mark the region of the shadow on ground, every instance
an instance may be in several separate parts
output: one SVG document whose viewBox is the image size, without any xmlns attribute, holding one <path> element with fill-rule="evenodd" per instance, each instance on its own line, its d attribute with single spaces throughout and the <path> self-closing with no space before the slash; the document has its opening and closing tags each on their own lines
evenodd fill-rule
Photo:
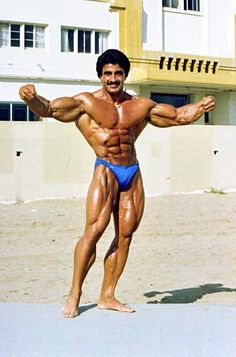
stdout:
<svg viewBox="0 0 236 357">
<path fill-rule="evenodd" d="M 97 307 L 97 304 L 90 304 L 88 305 L 81 305 L 79 308 L 79 313 L 80 315 L 87 311 L 96 307 Z"/>
<path fill-rule="evenodd" d="M 220 283 L 215 284 L 209 284 L 201 285 L 197 287 L 182 289 L 167 291 L 153 291 L 145 293 L 144 292 L 144 296 L 148 298 L 153 298 L 159 295 L 167 294 L 169 295 L 160 299 L 152 300 L 148 301 L 147 304 L 153 304 L 158 303 L 162 304 L 167 303 L 173 304 L 174 303 L 181 303 L 185 304 L 188 303 L 192 303 L 200 299 L 204 296 L 210 294 L 218 293 L 223 292 L 236 292 L 236 289 L 229 288 L 225 287 Z"/>
</svg>

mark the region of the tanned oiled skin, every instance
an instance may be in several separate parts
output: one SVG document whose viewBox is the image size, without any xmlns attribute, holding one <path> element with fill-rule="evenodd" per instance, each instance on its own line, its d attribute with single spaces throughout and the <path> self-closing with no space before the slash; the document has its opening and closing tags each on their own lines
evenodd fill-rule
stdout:
<svg viewBox="0 0 236 357">
<path fill-rule="evenodd" d="M 214 109 L 215 103 L 214 97 L 209 96 L 196 103 L 177 108 L 164 104 L 159 104 L 145 97 L 133 97 L 123 90 L 125 75 L 123 68 L 118 64 L 107 63 L 103 66 L 101 78 L 102 88 L 93 93 L 81 93 L 73 97 L 63 97 L 50 101 L 38 95 L 33 85 L 29 84 L 20 88 L 20 96 L 28 105 L 32 111 L 41 116 L 54 118 L 65 123 L 74 122 L 93 150 L 96 156 L 113 164 L 127 166 L 137 162 L 135 143 L 137 138 L 148 124 L 160 127 L 166 127 L 190 124 L 198 119 L 205 113 Z M 74 270 L 71 291 L 63 307 L 62 312 L 65 317 L 76 317 L 79 312 L 78 307 L 82 291 L 82 286 L 85 278 L 96 257 L 96 244 L 105 230 L 113 213 L 115 236 L 107 253 L 104 260 L 104 276 L 98 304 L 100 309 L 112 309 L 125 312 L 134 312 L 133 308 L 118 301 L 115 296 L 115 288 L 125 266 L 133 234 L 138 227 L 142 217 L 144 206 L 144 193 L 141 174 L 139 169 L 127 190 L 120 191 L 116 178 L 109 168 L 99 164 L 96 168 L 88 191 L 86 209 L 86 222 L 84 231 L 75 248 L 74 257 Z"/>
</svg>

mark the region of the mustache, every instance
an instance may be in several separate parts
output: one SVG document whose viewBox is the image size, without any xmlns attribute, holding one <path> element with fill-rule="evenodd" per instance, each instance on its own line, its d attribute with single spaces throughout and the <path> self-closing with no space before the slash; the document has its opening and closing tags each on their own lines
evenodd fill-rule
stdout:
<svg viewBox="0 0 236 357">
<path fill-rule="evenodd" d="M 112 82 L 114 81 L 109 81 L 108 80 L 107 85 L 115 85 L 113 84 L 118 85 L 120 85 L 121 82 L 120 81 L 116 81 Z"/>
</svg>

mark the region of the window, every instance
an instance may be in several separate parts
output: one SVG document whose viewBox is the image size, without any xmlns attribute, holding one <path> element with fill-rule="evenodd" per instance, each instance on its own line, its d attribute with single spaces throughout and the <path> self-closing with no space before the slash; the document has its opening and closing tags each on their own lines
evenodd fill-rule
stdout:
<svg viewBox="0 0 236 357">
<path fill-rule="evenodd" d="M 24 44 L 25 48 L 44 48 L 44 29 L 42 26 L 24 25 Z"/>
<path fill-rule="evenodd" d="M 212 123 L 210 123 L 209 112 L 206 112 L 204 115 L 204 121 L 205 125 L 208 125 Z"/>
<path fill-rule="evenodd" d="M 6 102 L 0 102 L 0 121 L 38 121 L 39 117 L 30 110 L 27 105 L 22 103 Z"/>
<path fill-rule="evenodd" d="M 73 52 L 74 50 L 74 30 L 72 29 L 62 29 L 61 32 L 61 51 L 64 52 Z"/>
<path fill-rule="evenodd" d="M 0 103 L 0 118 L 1 122 L 3 120 L 9 121 L 10 119 L 10 104 L 8 103 Z"/>
<path fill-rule="evenodd" d="M 61 52 L 90 53 L 98 54 L 107 49 L 107 43 L 108 33 L 106 32 L 92 31 L 94 30 L 77 29 L 61 28 Z"/>
<path fill-rule="evenodd" d="M 199 0 L 184 0 L 184 10 L 199 11 L 200 11 L 200 9 Z"/>
<path fill-rule="evenodd" d="M 163 6 L 165 7 L 178 8 L 178 4 L 179 6 L 178 2 L 180 1 L 176 0 L 163 0 Z"/>
<path fill-rule="evenodd" d="M 7 24 L 0 24 L 0 47 L 8 47 L 9 45 L 9 25 Z"/>
<path fill-rule="evenodd" d="M 200 11 L 200 0 L 162 0 L 162 3 L 163 7 L 175 8 L 176 9 L 187 11 Z"/>
<path fill-rule="evenodd" d="M 36 48 L 45 48 L 45 33 L 44 35 L 45 27 L 43 26 L 34 25 L 28 24 L 22 24 L 10 23 L 12 24 L 4 23 L 0 23 L 0 47 L 13 47 Z"/>
<path fill-rule="evenodd" d="M 87 53 L 91 53 L 91 31 L 85 30 L 78 30 L 78 52 Z"/>
<path fill-rule="evenodd" d="M 158 103 L 163 103 L 172 105 L 175 107 L 179 107 L 185 105 L 189 103 L 189 100 L 188 95 L 176 94 L 171 94 L 155 93 L 151 93 L 151 99 Z"/>
<path fill-rule="evenodd" d="M 108 46 L 107 45 L 108 34 L 105 32 L 97 32 L 96 30 L 95 35 L 95 54 L 100 54 L 104 52 L 106 50 Z"/>
<path fill-rule="evenodd" d="M 11 24 L 10 27 L 10 41 L 12 42 L 10 42 L 12 47 L 20 47 L 20 25 L 16 24 Z"/>
</svg>

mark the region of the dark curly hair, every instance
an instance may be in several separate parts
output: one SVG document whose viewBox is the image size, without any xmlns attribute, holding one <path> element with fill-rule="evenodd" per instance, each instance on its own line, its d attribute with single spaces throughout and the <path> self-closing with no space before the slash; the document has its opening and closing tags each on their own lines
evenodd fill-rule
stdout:
<svg viewBox="0 0 236 357">
<path fill-rule="evenodd" d="M 114 64 L 118 64 L 124 69 L 125 73 L 125 77 L 127 77 L 129 73 L 130 67 L 130 62 L 128 58 L 125 54 L 120 51 L 116 49 L 108 49 L 98 57 L 96 65 L 96 69 L 98 77 L 100 78 L 102 74 L 102 69 L 105 64 L 110 64 L 108 63 Z"/>
</svg>

